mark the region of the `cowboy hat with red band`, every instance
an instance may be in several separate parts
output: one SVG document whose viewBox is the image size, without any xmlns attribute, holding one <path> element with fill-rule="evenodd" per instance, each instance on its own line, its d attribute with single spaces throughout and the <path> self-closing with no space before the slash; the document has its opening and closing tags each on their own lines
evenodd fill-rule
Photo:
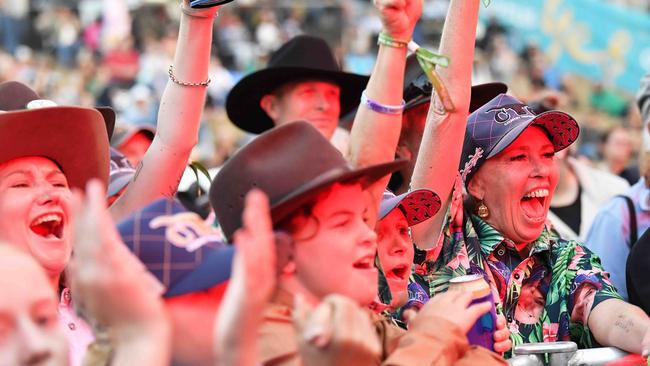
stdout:
<svg viewBox="0 0 650 366">
<path fill-rule="evenodd" d="M 92 178 L 99 178 L 105 185 L 108 181 L 109 165 L 108 129 L 112 132 L 112 124 L 104 117 L 111 112 L 101 112 L 97 109 L 72 106 L 57 106 L 54 102 L 41 99 L 35 92 L 25 85 L 15 81 L 0 83 L 0 164 L 21 157 L 39 156 L 48 158 L 56 163 L 65 174 L 70 187 L 84 188 L 87 181 Z"/>
</svg>

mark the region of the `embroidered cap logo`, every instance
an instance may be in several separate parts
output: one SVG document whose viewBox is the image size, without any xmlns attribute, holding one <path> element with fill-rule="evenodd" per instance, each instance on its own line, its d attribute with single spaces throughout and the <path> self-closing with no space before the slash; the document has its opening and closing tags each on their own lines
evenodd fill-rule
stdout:
<svg viewBox="0 0 650 366">
<path fill-rule="evenodd" d="M 525 116 L 535 116 L 526 104 L 508 104 L 502 106 L 489 109 L 484 113 L 496 112 L 494 116 L 494 121 L 505 126 L 506 126 L 512 123 L 518 119 Z M 511 111 L 515 114 L 514 116 L 509 112 Z"/>
</svg>

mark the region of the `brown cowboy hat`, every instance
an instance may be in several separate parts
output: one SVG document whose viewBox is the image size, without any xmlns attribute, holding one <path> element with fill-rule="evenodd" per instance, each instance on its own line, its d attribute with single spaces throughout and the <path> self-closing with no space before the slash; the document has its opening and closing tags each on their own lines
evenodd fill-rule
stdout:
<svg viewBox="0 0 650 366">
<path fill-rule="evenodd" d="M 229 118 L 236 126 L 250 133 L 259 134 L 274 127 L 273 121 L 260 106 L 260 102 L 263 96 L 272 92 L 279 87 L 289 82 L 312 79 L 330 81 L 340 86 L 341 90 L 340 99 L 340 115 L 344 115 L 358 106 L 361 94 L 368 82 L 369 77 L 341 71 L 339 66 L 331 50 L 325 41 L 317 37 L 305 35 L 301 35 L 293 38 L 272 54 L 266 68 L 250 74 L 239 81 L 228 94 L 226 101 L 226 110 Z"/>
<path fill-rule="evenodd" d="M 106 186 L 109 170 L 109 150 L 107 125 L 103 114 L 96 109 L 70 106 L 54 106 L 53 102 L 41 100 L 37 94 L 24 84 L 12 81 L 0 84 L 0 110 L 5 111 L 0 114 L 0 163 L 22 157 L 37 156 L 47 157 L 57 163 L 66 176 L 69 186 L 84 189 L 87 181 L 92 178 L 99 178 Z"/>
<path fill-rule="evenodd" d="M 235 231 L 240 228 L 245 196 L 250 189 L 259 188 L 269 196 L 273 223 L 277 223 L 315 196 L 323 189 L 334 183 L 360 181 L 364 187 L 400 168 L 405 164 L 407 160 L 399 160 L 357 169 L 350 166 L 339 152 L 312 126 L 305 121 L 280 126 L 259 136 L 241 149 L 224 164 L 213 181 L 209 193 L 210 201 L 226 238 L 230 240 Z"/>
</svg>

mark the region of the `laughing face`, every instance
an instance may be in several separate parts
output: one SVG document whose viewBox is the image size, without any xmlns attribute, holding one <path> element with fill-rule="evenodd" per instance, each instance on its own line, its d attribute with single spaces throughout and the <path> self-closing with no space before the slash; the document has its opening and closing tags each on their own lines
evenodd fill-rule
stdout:
<svg viewBox="0 0 650 366">
<path fill-rule="evenodd" d="M 321 299 L 327 295 L 336 293 L 349 297 L 363 306 L 369 305 L 377 296 L 378 273 L 373 264 L 377 249 L 376 234 L 366 223 L 366 198 L 359 184 L 349 185 L 335 184 L 329 192 L 320 195 L 310 215 L 293 235 L 295 241 L 293 259 L 295 266 L 295 275 L 300 284 L 316 298 Z"/>
<path fill-rule="evenodd" d="M 392 295 L 394 306 L 400 306 L 404 304 L 408 298 L 408 283 L 414 256 L 414 249 L 409 234 L 409 225 L 402 211 L 398 209 L 394 209 L 388 215 L 378 222 L 376 229 L 378 244 L 378 255 L 380 264 L 383 271 Z"/>
<path fill-rule="evenodd" d="M 66 178 L 59 168 L 51 160 L 40 157 L 26 157 L 16 159 L 0 164 L 0 239 L 9 242 L 30 253 L 51 277 L 60 275 L 69 260 L 71 252 L 71 244 L 69 236 L 69 204 L 71 196 Z"/>
<path fill-rule="evenodd" d="M 484 163 L 469 183 L 468 190 L 473 197 L 483 201 L 490 211 L 486 221 L 507 238 L 514 241 L 520 248 L 537 239 L 543 230 L 552 195 L 558 180 L 558 171 L 554 157 L 554 147 L 543 129 L 534 125 L 524 131 L 517 139 L 504 150 Z"/>
</svg>

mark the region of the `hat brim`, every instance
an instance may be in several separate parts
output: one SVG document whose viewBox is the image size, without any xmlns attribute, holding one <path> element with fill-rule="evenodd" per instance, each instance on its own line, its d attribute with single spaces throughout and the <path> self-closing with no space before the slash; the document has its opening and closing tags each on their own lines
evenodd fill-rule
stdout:
<svg viewBox="0 0 650 366">
<path fill-rule="evenodd" d="M 379 216 L 379 220 L 384 219 L 388 214 L 401 205 L 403 211 L 408 224 L 410 226 L 416 225 L 433 217 L 439 210 L 441 206 L 441 201 L 439 196 L 431 190 L 427 189 L 419 189 L 413 191 L 404 193 L 400 195 L 382 201 L 380 207 Z"/>
<path fill-rule="evenodd" d="M 60 106 L 14 111 L 0 114 L 0 163 L 23 157 L 38 156 L 49 158 L 59 165 L 65 175 L 70 187 L 85 189 L 86 182 L 92 178 L 99 178 L 106 187 L 108 181 L 109 169 L 109 149 L 107 131 L 102 115 L 96 109 L 77 107 Z"/>
<path fill-rule="evenodd" d="M 110 107 L 104 106 L 99 107 L 94 108 L 101 113 L 104 120 L 104 122 L 106 129 L 109 142 L 112 137 L 114 131 L 116 116 L 114 110 Z"/>
<path fill-rule="evenodd" d="M 115 148 L 118 148 L 136 134 L 141 133 L 153 142 L 155 135 L 155 128 L 152 126 L 138 126 L 128 130 L 123 133 L 118 132 L 110 142 L 110 145 Z"/>
<path fill-rule="evenodd" d="M 118 193 L 130 183 L 134 176 L 135 172 L 131 173 L 126 173 L 114 179 L 110 179 L 107 190 L 107 195 L 106 193 L 107 198 L 112 196 Z"/>
<path fill-rule="evenodd" d="M 294 81 L 314 79 L 331 81 L 341 87 L 340 99 L 340 115 L 342 116 L 354 109 L 359 105 L 361 93 L 366 87 L 369 77 L 340 71 L 333 71 L 296 67 L 277 67 L 260 70 L 250 74 L 239 81 L 228 94 L 226 102 L 226 110 L 229 118 L 236 126 L 245 131 L 255 134 L 259 134 L 274 127 L 273 121 L 260 106 L 260 102 L 263 96 L 272 92 L 281 85 Z"/>
<path fill-rule="evenodd" d="M 235 251 L 235 247 L 231 246 L 225 246 L 210 252 L 199 265 L 164 293 L 163 297 L 172 297 L 208 289 L 230 280 L 233 259 Z"/>
<path fill-rule="evenodd" d="M 339 169 L 329 171 L 308 182 L 301 187 L 279 201 L 271 204 L 271 214 L 273 222 L 276 223 L 284 219 L 291 213 L 314 197 L 324 189 L 335 183 L 345 183 L 359 181 L 364 189 L 365 188 L 382 178 L 395 171 L 402 168 L 406 165 L 407 160 L 403 159 L 353 170 L 347 170 Z"/>
<path fill-rule="evenodd" d="M 499 94 L 506 93 L 508 88 L 506 84 L 499 82 L 494 82 L 492 83 L 479 84 L 471 87 L 471 95 L 470 100 L 469 113 L 473 112 L 491 100 Z M 431 94 L 422 94 L 419 98 L 415 98 L 405 104 L 405 109 L 407 110 L 413 108 L 422 104 L 430 102 Z"/>
<path fill-rule="evenodd" d="M 546 131 L 554 147 L 555 152 L 561 151 L 575 142 L 579 134 L 580 129 L 575 119 L 566 113 L 558 111 L 547 111 L 536 116 L 527 123 L 523 123 L 504 134 L 497 144 L 494 147 L 487 157 L 487 159 L 492 158 L 504 150 L 528 128 L 533 125 L 541 127 Z"/>
</svg>

